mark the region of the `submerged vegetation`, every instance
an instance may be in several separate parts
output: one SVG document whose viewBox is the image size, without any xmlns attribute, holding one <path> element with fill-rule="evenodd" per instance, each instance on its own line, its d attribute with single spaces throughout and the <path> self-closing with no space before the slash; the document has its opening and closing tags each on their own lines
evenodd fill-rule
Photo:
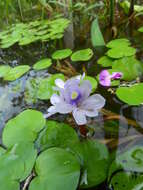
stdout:
<svg viewBox="0 0 143 190">
<path fill-rule="evenodd" d="M 0 34 L 0 119 L 1 135 L 0 158 L 0 190 L 75 190 L 79 189 L 118 190 L 143 190 L 143 128 L 142 110 L 143 100 L 143 47 L 142 43 L 143 37 L 143 8 L 141 0 L 132 1 L 112 0 L 87 1 L 57 0 L 0 0 L 0 21 L 1 25 Z"/>
</svg>

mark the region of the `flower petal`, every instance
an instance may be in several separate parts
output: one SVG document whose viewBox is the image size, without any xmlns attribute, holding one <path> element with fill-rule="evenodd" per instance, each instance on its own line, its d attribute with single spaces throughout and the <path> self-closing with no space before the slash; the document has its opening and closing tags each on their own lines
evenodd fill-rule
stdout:
<svg viewBox="0 0 143 190">
<path fill-rule="evenodd" d="M 65 103 L 67 102 L 62 101 L 59 103 L 57 103 L 55 107 L 56 107 L 55 110 L 56 108 L 56 112 L 63 114 L 71 113 L 73 110 L 74 109 L 72 105 Z"/>
<path fill-rule="evenodd" d="M 82 103 L 80 106 L 81 109 L 90 111 L 91 110 L 97 110 L 102 108 L 105 104 L 105 100 L 100 94 L 97 94 L 93 95 L 89 97 L 84 101 Z"/>
<path fill-rule="evenodd" d="M 56 79 L 55 82 L 56 86 L 60 88 L 64 88 L 65 82 L 61 79 Z"/>
<path fill-rule="evenodd" d="M 111 76 L 107 70 L 104 70 L 100 72 L 99 77 L 99 83 L 103 86 L 110 86 L 111 84 Z"/>
<path fill-rule="evenodd" d="M 87 98 L 88 98 L 92 90 L 92 86 L 90 82 L 88 80 L 84 80 L 81 84 L 80 86 L 80 90 L 82 94 L 82 101 Z"/>
<path fill-rule="evenodd" d="M 97 110 L 94 110 L 90 111 L 85 111 L 86 116 L 90 117 L 94 117 L 98 116 L 98 111 Z"/>
<path fill-rule="evenodd" d="M 111 76 L 112 79 L 120 79 L 123 75 L 123 73 L 121 72 L 113 72 Z"/>
<path fill-rule="evenodd" d="M 55 105 L 60 102 L 60 96 L 56 95 L 58 94 L 53 94 L 50 99 L 51 104 Z"/>
<path fill-rule="evenodd" d="M 86 111 L 81 110 L 77 108 L 78 109 L 74 109 L 73 114 L 73 116 L 75 120 L 78 125 L 83 125 L 87 123 L 85 112 Z"/>
</svg>

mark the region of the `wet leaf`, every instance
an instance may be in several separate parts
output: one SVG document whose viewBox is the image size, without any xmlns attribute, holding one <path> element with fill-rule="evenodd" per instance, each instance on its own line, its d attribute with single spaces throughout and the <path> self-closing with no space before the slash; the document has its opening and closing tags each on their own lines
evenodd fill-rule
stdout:
<svg viewBox="0 0 143 190">
<path fill-rule="evenodd" d="M 63 49 L 61 50 L 57 50 L 52 54 L 52 58 L 56 60 L 60 60 L 64 59 L 68 57 L 72 54 L 72 50 L 70 49 Z"/>
<path fill-rule="evenodd" d="M 3 132 L 2 137 L 3 144 L 8 147 L 20 142 L 33 142 L 36 140 L 38 133 L 45 125 L 46 120 L 44 118 L 42 113 L 38 111 L 29 109 L 22 112 L 14 118 L 9 120 L 6 125 Z"/>
<path fill-rule="evenodd" d="M 64 80 L 64 75 L 62 74 L 53 74 L 55 75 L 51 75 L 50 77 L 43 79 L 42 78 L 40 82 L 39 83 L 39 87 L 37 93 L 37 97 L 40 99 L 45 100 L 50 99 L 50 98 L 54 92 L 56 93 L 53 88 L 55 85 L 55 81 L 58 77 L 59 78 L 63 80 Z"/>
<path fill-rule="evenodd" d="M 52 64 L 52 63 L 51 59 L 48 58 L 44 58 L 46 59 L 43 59 L 34 64 L 33 68 L 36 70 L 40 70 L 45 69 L 51 66 Z"/>
<path fill-rule="evenodd" d="M 99 59 L 98 59 L 97 63 L 103 67 L 109 67 L 113 65 L 113 61 L 115 60 L 113 60 L 107 56 L 103 56 Z"/>
<path fill-rule="evenodd" d="M 76 132 L 75 131 L 72 127 L 68 125 L 63 123 L 59 123 L 55 121 L 47 121 L 46 126 L 46 127 L 40 134 L 36 144 L 37 144 L 38 148 L 41 150 L 52 147 L 56 147 L 67 148 L 72 146 L 74 142 L 75 143 L 78 143 L 79 141 L 79 139 Z"/>
<path fill-rule="evenodd" d="M 91 37 L 92 45 L 95 47 L 101 46 L 105 46 L 105 42 L 102 34 L 100 28 L 98 21 L 98 19 L 96 19 L 92 22 L 91 29 Z"/>
<path fill-rule="evenodd" d="M 59 189 L 70 190 L 76 190 L 77 188 L 80 175 L 80 166 L 74 155 L 73 155 L 65 150 L 60 148 L 51 148 L 41 153 L 36 162 L 35 171 L 36 169 L 37 176 L 32 181 L 30 185 L 29 190 L 34 190 L 36 189 L 45 190 L 45 186 L 48 189 L 55 190 Z"/>
<path fill-rule="evenodd" d="M 91 59 L 93 55 L 93 51 L 89 48 L 87 49 L 79 50 L 73 53 L 71 57 L 71 60 L 74 61 L 87 61 Z"/>
<path fill-rule="evenodd" d="M 143 103 L 143 83 L 138 83 L 140 84 L 136 84 L 130 87 L 119 87 L 116 92 L 117 97 L 122 101 L 130 105 L 141 105 L 139 104 Z"/>
<path fill-rule="evenodd" d="M 106 47 L 111 48 L 121 48 L 122 46 L 122 48 L 130 46 L 130 41 L 128 39 L 124 38 L 119 38 L 121 39 L 116 39 L 111 41 L 106 44 Z"/>
<path fill-rule="evenodd" d="M 13 81 L 19 78 L 30 70 L 30 66 L 26 65 L 20 65 L 22 66 L 17 66 L 13 68 L 11 68 L 9 72 L 4 76 L 4 80 L 11 81 Z"/>
</svg>

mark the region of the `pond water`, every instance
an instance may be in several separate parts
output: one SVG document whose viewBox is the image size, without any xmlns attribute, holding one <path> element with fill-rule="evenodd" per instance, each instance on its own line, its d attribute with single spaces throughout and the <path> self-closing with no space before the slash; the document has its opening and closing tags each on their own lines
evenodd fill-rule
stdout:
<svg viewBox="0 0 143 190">
<path fill-rule="evenodd" d="M 122 102 L 109 90 L 100 86 L 97 91 L 99 93 L 106 99 L 106 104 L 99 116 L 88 120 L 88 125 L 91 130 L 88 138 L 96 139 L 103 143 L 107 145 L 109 152 L 113 155 L 111 160 L 114 160 L 119 152 L 123 152 L 127 150 L 135 145 L 143 145 L 143 106 L 130 106 Z M 58 72 L 52 68 L 48 72 L 44 70 L 37 72 L 31 69 L 27 74 L 13 82 L 4 82 L 1 79 L 0 86 L 0 128 L 1 134 L 6 122 L 10 119 L 14 117 L 25 109 L 32 108 L 40 111 L 46 114 L 47 108 L 50 106 L 49 101 L 35 100 L 33 95 L 30 94 L 27 90 L 26 81 L 30 79 L 34 79 L 37 77 L 42 77 L 49 76 L 49 73 L 54 73 Z M 6 50 L 0 50 L 0 64 L 7 64 L 11 66 L 24 65 L 32 65 L 42 58 L 49 57 L 54 50 L 68 46 L 72 46 L 71 41 L 65 38 L 68 41 L 62 43 L 62 41 L 58 44 L 56 48 L 51 44 L 37 43 L 27 46 L 21 47 L 16 45 Z M 101 68 L 95 64 L 96 60 L 103 55 L 106 51 L 106 49 L 98 49 L 100 48 L 94 50 L 94 57 L 90 61 L 83 64 L 72 63 L 72 64 L 80 74 L 85 70 L 89 76 L 95 77 L 96 74 L 100 72 Z M 141 60 L 143 60 L 143 46 L 140 42 L 143 40 L 143 36 L 141 34 L 137 34 L 136 30 L 132 33 L 127 29 L 123 30 L 121 27 L 121 32 L 119 37 L 123 37 L 125 34 L 132 42 L 133 46 L 137 48 L 137 57 Z M 74 45 L 74 49 L 86 48 L 91 47 L 90 40 L 84 36 L 83 38 L 77 33 L 78 29 L 74 32 L 78 34 L 75 36 Z M 112 187 L 108 188 L 106 182 L 105 183 L 90 189 L 99 190 L 112 190 Z M 57 121 L 62 122 L 66 120 L 66 116 L 56 115 L 51 117 L 52 119 Z M 109 41 L 108 31 L 108 27 L 104 32 L 106 41 Z M 137 157 L 137 160 L 142 162 L 142 158 Z M 139 190 L 143 189 L 143 185 Z M 123 186 L 125 185 L 123 182 Z"/>
</svg>

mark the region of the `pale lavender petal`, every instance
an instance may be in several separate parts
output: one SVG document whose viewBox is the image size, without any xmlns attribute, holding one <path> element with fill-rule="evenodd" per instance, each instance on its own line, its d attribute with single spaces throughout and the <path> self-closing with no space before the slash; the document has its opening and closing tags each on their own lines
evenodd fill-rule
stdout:
<svg viewBox="0 0 143 190">
<path fill-rule="evenodd" d="M 75 120 L 78 125 L 85 125 L 87 122 L 86 118 L 85 111 L 81 110 L 77 108 L 78 109 L 74 109 L 73 114 L 73 116 Z"/>
<path fill-rule="evenodd" d="M 55 107 L 56 111 L 57 112 L 63 114 L 71 113 L 73 111 L 74 107 L 71 105 L 61 101 L 60 103 L 57 103 Z"/>
<path fill-rule="evenodd" d="M 50 99 L 51 104 L 55 105 L 60 102 L 61 99 L 60 96 L 56 95 L 58 94 L 53 94 Z"/>
<path fill-rule="evenodd" d="M 88 80 L 84 80 L 81 84 L 80 86 L 80 90 L 82 95 L 82 101 L 87 98 L 88 98 L 92 90 L 92 86 L 90 82 Z"/>
<path fill-rule="evenodd" d="M 123 75 L 123 73 L 119 72 L 113 72 L 111 76 L 112 79 L 120 79 Z"/>
<path fill-rule="evenodd" d="M 50 113 L 56 114 L 54 113 L 58 112 L 56 110 L 56 106 L 50 106 L 47 111 Z"/>
<path fill-rule="evenodd" d="M 60 88 L 64 88 L 65 82 L 61 79 L 56 79 L 55 82 L 56 86 Z"/>
<path fill-rule="evenodd" d="M 102 108 L 105 104 L 105 100 L 100 94 L 97 94 L 93 95 L 89 97 L 84 101 L 81 103 L 80 107 L 81 109 L 90 111 L 91 110 L 98 110 Z"/>
<path fill-rule="evenodd" d="M 85 112 L 86 116 L 90 117 L 94 117 L 98 116 L 98 111 L 96 110 L 88 111 L 86 110 Z"/>
<path fill-rule="evenodd" d="M 107 70 L 104 70 L 100 72 L 99 77 L 99 83 L 103 86 L 110 86 L 111 84 L 111 76 Z"/>
</svg>

